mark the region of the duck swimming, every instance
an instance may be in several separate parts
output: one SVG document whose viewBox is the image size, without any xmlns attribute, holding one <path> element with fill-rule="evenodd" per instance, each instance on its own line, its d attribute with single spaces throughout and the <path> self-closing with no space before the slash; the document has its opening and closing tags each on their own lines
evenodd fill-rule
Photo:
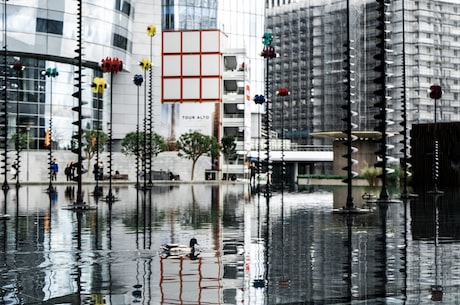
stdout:
<svg viewBox="0 0 460 305">
<path fill-rule="evenodd" d="M 162 251 L 161 256 L 164 258 L 178 258 L 187 256 L 191 259 L 197 259 L 198 255 L 200 254 L 200 250 L 198 246 L 199 245 L 196 238 L 191 238 L 188 246 L 180 244 L 172 244 L 174 243 L 166 244 L 162 245 L 161 248 Z"/>
</svg>

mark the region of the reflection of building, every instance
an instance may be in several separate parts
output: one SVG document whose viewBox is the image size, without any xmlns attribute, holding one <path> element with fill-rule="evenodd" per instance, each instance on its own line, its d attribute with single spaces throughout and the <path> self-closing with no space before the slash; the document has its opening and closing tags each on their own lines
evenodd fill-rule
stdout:
<svg viewBox="0 0 460 305">
<path fill-rule="evenodd" d="M 439 185 L 446 187 L 458 187 L 460 184 L 460 147 L 458 137 L 460 130 L 460 123 L 456 122 L 443 122 L 436 124 L 436 128 L 433 124 L 413 124 L 411 132 L 411 148 L 418 153 L 414 153 L 411 161 L 413 166 L 412 170 L 414 174 L 411 181 L 413 186 L 425 188 L 427 190 L 433 188 L 433 181 L 434 155 L 433 157 L 434 138 L 436 138 L 439 144 L 438 149 L 439 152 L 437 160 L 438 168 L 438 177 Z"/>
</svg>

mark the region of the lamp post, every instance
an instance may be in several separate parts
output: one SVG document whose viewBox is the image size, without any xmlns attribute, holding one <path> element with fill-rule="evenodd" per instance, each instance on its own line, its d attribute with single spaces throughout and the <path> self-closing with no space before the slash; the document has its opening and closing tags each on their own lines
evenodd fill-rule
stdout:
<svg viewBox="0 0 460 305">
<path fill-rule="evenodd" d="M 99 171 L 104 169 L 98 167 L 100 162 L 99 155 L 100 133 L 101 126 L 100 121 L 101 98 L 103 95 L 104 91 L 107 86 L 105 82 L 104 78 L 95 77 L 91 86 L 93 90 L 93 93 L 95 93 L 97 98 L 97 104 L 96 108 L 97 114 L 96 141 L 95 146 L 96 144 L 96 160 L 97 170 L 95 173 L 96 187 L 95 185 L 94 195 L 97 198 L 102 193 L 99 187 L 99 179 L 102 173 L 102 177 L 104 172 L 100 173 Z"/>
<path fill-rule="evenodd" d="M 4 179 L 2 186 L 5 196 L 9 189 L 8 178 L 8 172 L 7 168 L 8 162 L 8 99 L 7 95 L 8 81 L 7 73 L 5 73 L 3 80 L 3 96 L 4 100 L 3 107 L 2 111 L 3 127 L 1 132 L 3 149 L 2 156 L 3 166 L 2 164 Z M 3 19 L 3 33 L 4 37 L 3 42 L 3 67 L 5 72 L 7 71 L 8 67 L 7 61 L 8 57 L 7 44 L 7 2 L 8 1 L 4 0 Z M 6 210 L 6 203 L 5 208 Z"/>
<path fill-rule="evenodd" d="M 441 194 L 444 192 L 438 189 L 439 169 L 439 142 L 437 136 L 437 100 L 441 98 L 442 94 L 442 90 L 441 86 L 437 85 L 431 85 L 429 92 L 430 98 L 434 99 L 434 114 L 433 137 L 433 165 L 432 172 L 433 188 L 431 193 L 437 194 Z"/>
<path fill-rule="evenodd" d="M 275 49 L 272 44 L 273 37 L 271 33 L 264 33 L 262 38 L 264 47 L 261 56 L 265 58 L 266 62 L 265 73 L 266 71 L 265 80 L 265 89 L 266 105 L 264 123 L 264 127 L 266 135 L 265 145 L 266 151 L 265 165 L 266 175 L 266 186 L 265 195 L 267 198 L 271 196 L 271 174 L 270 149 L 271 127 L 271 115 L 270 92 L 270 85 L 269 78 L 270 74 L 269 69 L 270 65 L 269 64 L 270 59 L 272 59 L 276 57 Z"/>
<path fill-rule="evenodd" d="M 258 136 L 257 151 L 258 155 L 257 166 L 256 175 L 257 173 L 257 191 L 260 195 L 260 176 L 259 178 L 260 172 L 260 138 L 261 134 L 260 129 L 260 107 L 258 107 Z M 255 95 L 253 99 L 253 100 L 257 106 L 261 105 L 265 103 L 265 97 L 262 95 Z"/>
<path fill-rule="evenodd" d="M 139 163 L 139 155 L 140 151 L 139 150 L 140 146 L 139 123 L 139 112 L 140 87 L 142 84 L 144 79 L 143 79 L 142 75 L 138 74 L 135 74 L 133 80 L 134 83 L 137 87 L 137 109 L 136 116 L 137 120 L 136 127 L 136 187 L 138 190 L 139 186 L 139 172 L 140 168 Z"/>
<path fill-rule="evenodd" d="M 123 62 L 117 58 L 107 57 L 101 61 L 101 70 L 111 74 L 110 83 L 110 111 L 109 145 L 108 144 L 109 150 L 109 166 L 108 164 L 109 172 L 109 191 L 107 197 L 108 202 L 111 203 L 115 200 L 112 191 L 112 174 L 113 158 L 112 154 L 113 136 L 113 75 L 121 71 L 123 67 Z"/>
<path fill-rule="evenodd" d="M 148 158 L 149 177 L 148 186 L 151 187 L 152 185 L 152 145 L 153 123 L 153 68 L 150 64 L 149 73 L 149 130 L 149 144 L 148 142 L 149 148 Z M 152 62 L 153 58 L 153 38 L 156 33 L 156 27 L 153 25 L 147 25 L 147 34 L 150 38 L 150 56 L 149 58 L 151 64 Z"/>
<path fill-rule="evenodd" d="M 14 164 L 12 165 L 15 166 L 16 174 L 15 172 L 16 184 L 16 188 L 20 187 L 19 179 L 20 169 L 20 153 L 21 149 L 19 122 L 19 86 L 19 80 L 21 72 L 24 70 L 24 66 L 22 64 L 19 60 L 16 60 L 12 67 L 16 72 L 16 82 L 17 80 L 16 87 L 16 136 L 15 140 L 16 152 L 16 159 Z"/>
<path fill-rule="evenodd" d="M 52 139 L 52 132 L 53 128 L 52 119 L 53 112 L 52 93 L 52 80 L 59 74 L 56 68 L 48 68 L 44 71 L 42 71 L 42 75 L 46 75 L 45 76 L 50 78 L 50 99 L 49 126 L 49 130 L 45 135 L 45 147 L 47 143 L 48 144 L 49 152 L 49 185 L 47 190 L 49 193 L 53 193 L 55 191 L 52 184 L 53 176 L 52 159 L 53 161 Z M 46 142 L 49 141 L 49 143 Z"/>
<path fill-rule="evenodd" d="M 144 180 L 143 187 L 145 191 L 147 188 L 147 177 L 146 179 L 147 171 L 147 158 L 148 160 L 147 153 L 147 99 L 147 85 L 148 84 L 144 83 L 144 108 L 143 131 L 144 131 L 143 138 L 143 154 L 144 158 L 142 166 L 142 169 L 144 177 Z M 147 70 L 149 70 L 151 66 L 151 62 L 150 60 L 146 58 L 142 58 L 139 64 L 141 68 L 144 72 L 144 79 L 146 78 L 146 74 Z M 148 174 L 151 175 L 151 173 Z"/>
<path fill-rule="evenodd" d="M 279 88 L 276 94 L 281 97 L 281 104 L 282 102 L 281 109 L 281 190 L 282 194 L 284 191 L 284 187 L 286 171 L 286 165 L 284 157 L 285 157 L 284 152 L 284 140 L 285 136 L 284 129 L 284 97 L 289 96 L 291 92 L 287 89 L 289 88 L 281 87 L 283 88 Z"/>
</svg>

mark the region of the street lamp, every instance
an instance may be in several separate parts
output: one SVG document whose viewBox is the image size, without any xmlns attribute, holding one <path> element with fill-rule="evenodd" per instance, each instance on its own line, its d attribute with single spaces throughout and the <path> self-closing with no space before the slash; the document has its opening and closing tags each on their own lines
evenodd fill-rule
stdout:
<svg viewBox="0 0 460 305">
<path fill-rule="evenodd" d="M 258 138 L 257 151 L 258 155 L 257 166 L 257 172 L 256 170 L 257 178 L 257 191 L 260 195 L 260 138 L 261 134 L 260 127 L 260 112 L 261 110 L 259 106 L 258 108 Z M 265 99 L 264 95 L 255 95 L 253 99 L 256 105 L 261 105 L 265 103 Z"/>
<path fill-rule="evenodd" d="M 117 58 L 107 57 L 101 61 L 101 69 L 103 72 L 107 72 L 111 74 L 110 82 L 110 117 L 109 122 L 110 120 L 109 137 L 109 160 L 108 164 L 109 172 L 109 191 L 107 196 L 107 200 L 111 203 L 115 200 L 112 191 L 112 175 L 113 157 L 112 153 L 113 139 L 113 75 L 121 71 L 123 67 L 123 62 Z"/>
<path fill-rule="evenodd" d="M 142 169 L 144 177 L 144 190 L 148 189 L 147 188 L 147 182 L 146 178 L 147 172 L 147 166 L 146 162 L 148 158 L 147 157 L 147 145 L 146 147 L 147 139 L 147 85 L 148 84 L 144 83 L 144 112 L 143 129 L 144 133 L 143 138 L 143 152 L 144 160 L 142 165 Z M 141 68 L 144 72 L 144 79 L 146 79 L 146 74 L 147 70 L 149 70 L 151 66 L 151 61 L 147 58 L 142 58 L 139 64 Z M 151 175 L 151 173 L 148 174 Z"/>
<path fill-rule="evenodd" d="M 20 151 L 21 149 L 20 144 L 21 144 L 20 140 L 19 117 L 19 82 L 20 75 L 21 73 L 25 68 L 19 60 L 16 60 L 12 67 L 16 72 L 16 94 L 17 92 L 16 101 L 16 136 L 15 140 L 16 152 L 15 169 L 16 171 L 15 175 L 16 181 L 16 188 L 20 187 L 19 181 L 20 167 Z"/>
<path fill-rule="evenodd" d="M 138 190 L 139 186 L 139 155 L 140 151 L 139 150 L 140 146 L 139 123 L 139 100 L 140 98 L 139 89 L 142 84 L 144 79 L 142 75 L 138 74 L 135 74 L 133 80 L 134 83 L 137 87 L 137 112 L 136 119 L 137 117 L 136 132 L 136 187 Z"/>
<path fill-rule="evenodd" d="M 55 191 L 52 184 L 53 174 L 52 161 L 53 163 L 52 138 L 52 129 L 53 131 L 52 118 L 53 113 L 52 104 L 52 80 L 59 74 L 56 68 L 48 68 L 44 71 L 42 71 L 42 75 L 43 75 L 50 78 L 50 108 L 49 129 L 50 130 L 45 133 L 45 146 L 48 145 L 49 151 L 49 185 L 47 190 L 49 193 L 53 193 Z"/>
<path fill-rule="evenodd" d="M 2 164 L 4 179 L 2 186 L 5 196 L 9 189 L 8 178 L 8 171 L 7 169 L 8 161 L 8 100 L 7 92 L 8 80 L 7 74 L 6 72 L 8 68 L 7 61 L 8 61 L 7 38 L 7 1 L 5 0 L 2 19 L 3 23 L 3 33 L 4 37 L 3 42 L 3 66 L 5 73 L 3 80 L 3 96 L 4 100 L 2 112 L 3 127 L 1 132 L 3 149 L 2 156 L 3 166 Z M 6 203 L 5 208 L 6 210 Z"/>
<path fill-rule="evenodd" d="M 153 123 L 153 72 L 153 68 L 150 64 L 149 73 L 149 129 L 149 152 L 148 156 L 149 174 L 149 180 L 148 184 L 150 188 L 152 185 L 152 145 Z M 147 34 L 150 38 L 150 55 L 149 59 L 151 64 L 153 57 L 153 47 L 152 42 L 153 44 L 153 38 L 156 33 L 156 27 L 153 25 L 147 25 Z"/>
<path fill-rule="evenodd" d="M 431 192 L 435 194 L 441 194 L 444 192 L 438 189 L 439 169 L 439 142 L 437 136 L 437 100 L 441 98 L 442 94 L 442 90 L 441 86 L 437 85 L 430 86 L 429 94 L 430 98 L 434 99 L 434 115 L 433 138 L 433 166 L 432 170 L 433 188 Z"/>
<path fill-rule="evenodd" d="M 265 76 L 265 91 L 266 103 L 264 124 L 264 128 L 266 135 L 265 145 L 266 151 L 266 157 L 264 162 L 266 171 L 266 186 L 265 195 L 267 198 L 271 196 L 271 174 L 270 149 L 271 127 L 271 118 L 270 89 L 270 85 L 269 78 L 270 74 L 269 69 L 270 65 L 269 64 L 270 59 L 276 58 L 275 48 L 272 46 L 273 36 L 271 33 L 264 33 L 262 38 L 264 47 L 261 56 L 266 59 Z"/>
<path fill-rule="evenodd" d="M 288 88 L 283 87 L 278 89 L 276 93 L 276 95 L 281 97 L 281 104 L 282 102 L 281 109 L 281 192 L 284 192 L 284 187 L 286 172 L 286 165 L 284 157 L 285 157 L 284 152 L 284 142 L 285 138 L 284 127 L 284 102 L 285 104 L 284 97 L 291 95 L 290 94 L 290 92 Z"/>
</svg>

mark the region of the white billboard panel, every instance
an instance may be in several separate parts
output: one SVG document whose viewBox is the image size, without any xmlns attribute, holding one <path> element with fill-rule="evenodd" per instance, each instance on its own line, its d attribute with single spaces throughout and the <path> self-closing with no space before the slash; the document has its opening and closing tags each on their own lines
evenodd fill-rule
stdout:
<svg viewBox="0 0 460 305">
<path fill-rule="evenodd" d="M 176 124 L 175 129 L 177 137 L 185 133 L 195 132 L 199 132 L 209 136 L 213 136 L 214 122 L 215 122 L 214 118 L 216 114 L 215 111 L 215 103 L 181 103 L 179 109 L 178 118 L 176 118 Z"/>
</svg>

